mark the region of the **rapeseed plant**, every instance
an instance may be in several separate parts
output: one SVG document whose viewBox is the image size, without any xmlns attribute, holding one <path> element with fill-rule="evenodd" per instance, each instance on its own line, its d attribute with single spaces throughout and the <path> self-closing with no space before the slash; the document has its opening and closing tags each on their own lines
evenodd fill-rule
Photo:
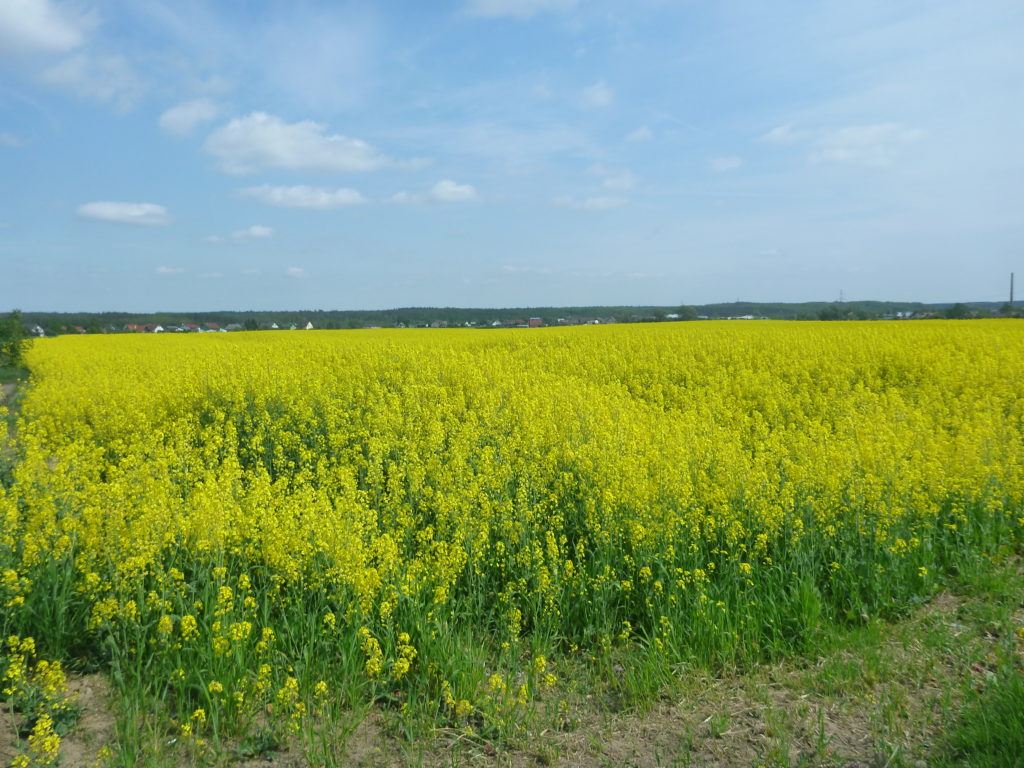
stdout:
<svg viewBox="0 0 1024 768">
<path fill-rule="evenodd" d="M 950 570 L 1020 545 L 1024 538 L 1024 334 L 1013 320 L 969 323 L 720 323 L 511 332 L 393 332 L 145 337 L 66 337 L 38 342 L 27 357 L 34 376 L 23 400 L 11 479 L 0 486 L 0 635 L 6 636 L 4 696 L 11 699 L 34 674 L 42 691 L 58 674 L 22 646 L 31 636 L 44 643 L 47 658 L 84 658 L 109 666 L 119 692 L 143 711 L 157 702 L 197 748 L 272 720 L 284 735 L 308 731 L 326 713 L 372 701 L 493 735 L 514 733 L 533 700 L 558 684 L 559 659 L 577 655 L 608 671 L 633 658 L 625 683 L 647 691 L 678 663 L 736 664 L 800 648 L 823 622 L 852 622 L 900 610 Z M 45 756 L 53 741 L 43 727 L 27 748 Z"/>
</svg>

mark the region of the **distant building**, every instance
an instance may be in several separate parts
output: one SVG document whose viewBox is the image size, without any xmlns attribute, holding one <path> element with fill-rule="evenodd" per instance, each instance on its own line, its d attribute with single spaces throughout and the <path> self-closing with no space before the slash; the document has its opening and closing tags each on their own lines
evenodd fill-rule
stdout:
<svg viewBox="0 0 1024 768">
<path fill-rule="evenodd" d="M 531 317 L 528 321 L 528 327 L 533 328 L 542 327 L 544 323 L 541 317 Z"/>
<path fill-rule="evenodd" d="M 313 324 L 311 322 L 307 322 L 304 327 L 305 330 L 313 330 L 314 328 Z"/>
</svg>

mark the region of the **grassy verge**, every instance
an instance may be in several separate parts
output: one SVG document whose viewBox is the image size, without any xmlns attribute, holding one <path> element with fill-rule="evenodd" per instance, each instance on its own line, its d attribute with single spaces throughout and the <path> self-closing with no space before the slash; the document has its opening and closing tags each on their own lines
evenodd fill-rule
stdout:
<svg viewBox="0 0 1024 768">
<path fill-rule="evenodd" d="M 108 693 L 78 700 L 81 717 L 62 743 L 63 765 L 91 765 L 104 746 L 111 748 L 110 765 L 439 765 L 698 766 L 750 765 L 755 766 L 1012 766 L 1024 750 L 1024 571 L 1017 559 L 982 567 L 948 582 L 925 604 L 897 621 L 874 619 L 855 629 L 825 631 L 810 639 L 807 652 L 772 663 L 712 674 L 698 667 L 660 668 L 640 650 L 625 652 L 604 666 L 559 664 L 560 682 L 533 702 L 518 731 L 488 737 L 454 728 L 437 728 L 426 713 L 420 722 L 383 700 L 371 709 L 339 710 L 306 720 L 299 732 L 285 732 L 268 722 L 243 739 L 195 744 L 179 739 L 143 706 Z M 72 689 L 108 691 L 102 677 L 73 677 Z"/>
<path fill-rule="evenodd" d="M 28 378 L 28 371 L 24 368 L 8 366 L 0 366 L 0 483 L 7 484 L 11 483 L 11 474 L 15 458 L 15 453 L 13 437 L 18 413 L 21 394 L 21 386 Z"/>
</svg>

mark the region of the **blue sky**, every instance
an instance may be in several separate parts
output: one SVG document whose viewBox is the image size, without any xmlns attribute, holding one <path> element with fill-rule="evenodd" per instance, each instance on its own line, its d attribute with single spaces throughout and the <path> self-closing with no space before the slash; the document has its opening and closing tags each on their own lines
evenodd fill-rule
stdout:
<svg viewBox="0 0 1024 768">
<path fill-rule="evenodd" d="M 736 300 L 788 301 L 833 299 L 1002 300 L 1012 269 L 1024 275 L 1024 5 L 1018 0 L 798 2 L 535 0 L 464 0 L 426 3 L 200 2 L 193 0 L 0 0 L 0 307 L 33 310 L 162 310 L 699 303 Z"/>
</svg>

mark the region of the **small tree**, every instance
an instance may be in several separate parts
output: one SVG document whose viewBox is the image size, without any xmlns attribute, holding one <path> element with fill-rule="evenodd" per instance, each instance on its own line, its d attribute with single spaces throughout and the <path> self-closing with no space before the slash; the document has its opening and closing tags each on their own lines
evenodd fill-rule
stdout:
<svg viewBox="0 0 1024 768">
<path fill-rule="evenodd" d="M 945 311 L 946 318 L 953 319 L 964 319 L 970 316 L 970 311 L 968 307 L 962 303 L 956 303 Z"/>
<path fill-rule="evenodd" d="M 21 367 L 24 362 L 24 357 L 32 343 L 32 339 L 28 334 L 23 323 L 20 310 L 13 310 L 6 319 L 0 320 L 0 365 L 6 366 Z"/>
</svg>

